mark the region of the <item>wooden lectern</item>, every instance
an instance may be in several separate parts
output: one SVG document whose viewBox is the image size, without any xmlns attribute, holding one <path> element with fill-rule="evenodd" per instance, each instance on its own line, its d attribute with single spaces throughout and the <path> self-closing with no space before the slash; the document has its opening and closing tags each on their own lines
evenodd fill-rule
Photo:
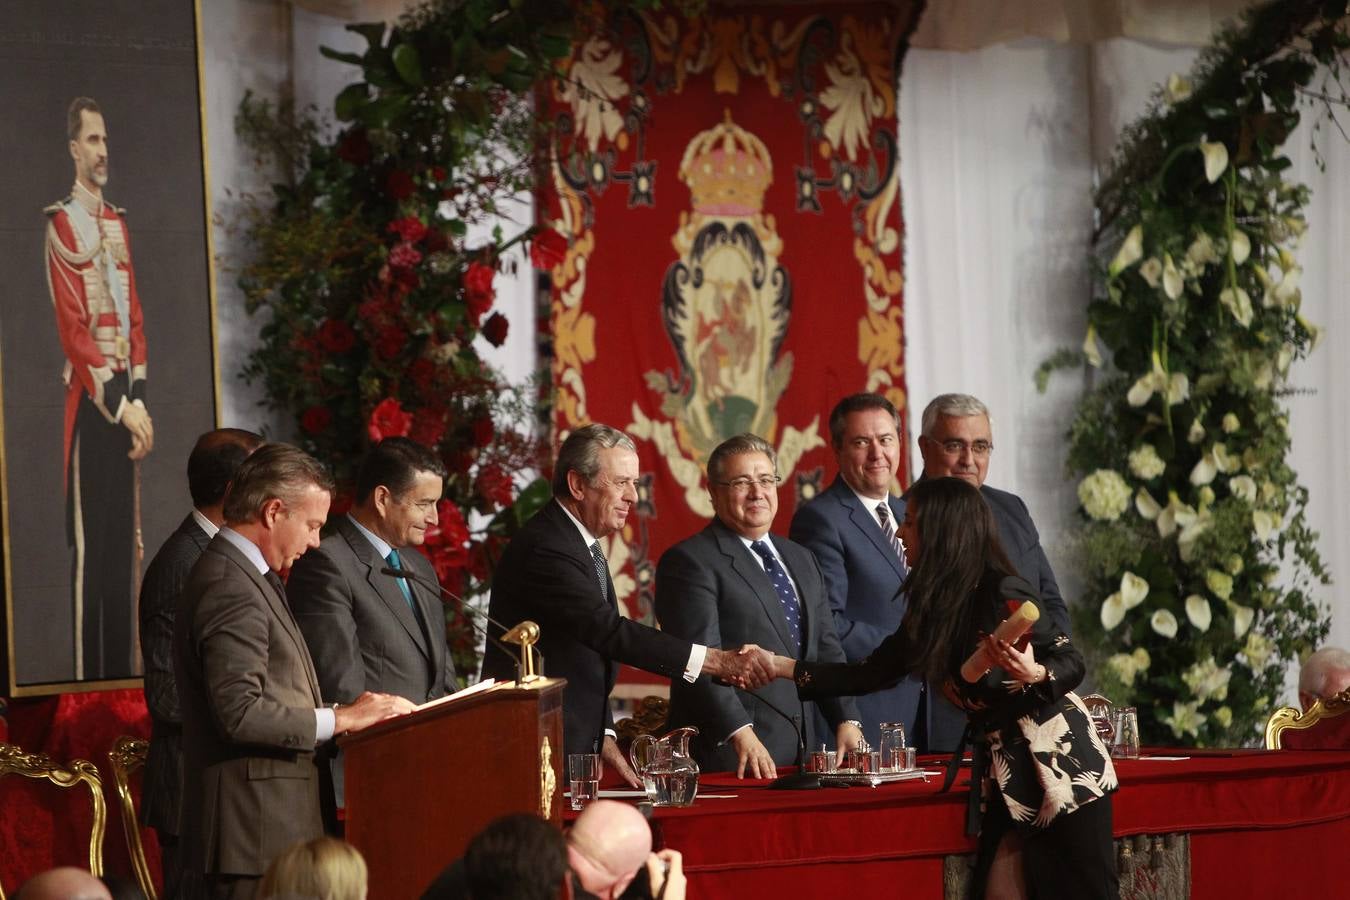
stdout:
<svg viewBox="0 0 1350 900">
<path fill-rule="evenodd" d="M 345 756 L 345 836 L 363 855 L 369 868 L 370 898 L 417 898 L 448 863 L 462 855 L 470 839 L 496 817 L 515 812 L 535 813 L 561 827 L 563 778 L 563 679 L 541 679 L 519 687 L 508 681 L 461 698 L 451 698 L 339 740 Z"/>
</svg>

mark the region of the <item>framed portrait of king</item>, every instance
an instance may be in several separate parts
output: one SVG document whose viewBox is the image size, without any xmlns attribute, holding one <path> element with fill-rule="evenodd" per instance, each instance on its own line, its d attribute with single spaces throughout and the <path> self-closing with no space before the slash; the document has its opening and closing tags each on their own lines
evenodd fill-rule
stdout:
<svg viewBox="0 0 1350 900">
<path fill-rule="evenodd" d="M 139 685 L 138 597 L 144 565 L 190 507 L 184 465 L 195 437 L 215 425 L 218 401 L 198 9 L 192 0 L 132 0 L 25 2 L 0 0 L 0 273 L 0 490 L 4 559 L 4 690 L 10 697 Z"/>
</svg>

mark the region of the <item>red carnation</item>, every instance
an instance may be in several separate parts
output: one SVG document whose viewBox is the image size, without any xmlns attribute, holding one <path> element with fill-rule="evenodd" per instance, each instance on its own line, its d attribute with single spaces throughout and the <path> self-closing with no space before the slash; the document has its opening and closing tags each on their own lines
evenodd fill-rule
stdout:
<svg viewBox="0 0 1350 900">
<path fill-rule="evenodd" d="M 372 411 L 368 424 L 368 435 L 374 444 L 388 437 L 407 436 L 412 425 L 412 416 L 402 408 L 398 400 L 392 397 L 382 400 Z"/>
<path fill-rule="evenodd" d="M 332 422 L 332 413 L 328 408 L 321 406 L 314 406 L 305 410 L 301 418 L 301 427 L 306 433 L 314 435 L 320 434 L 328 429 Z"/>
<path fill-rule="evenodd" d="M 415 183 L 409 174 L 399 169 L 394 169 L 388 175 L 386 181 L 386 191 L 395 201 L 401 201 L 411 196 L 415 189 Z"/>
<path fill-rule="evenodd" d="M 444 434 L 446 426 L 446 410 L 429 407 L 425 407 L 414 413 L 414 420 L 409 436 L 415 441 L 428 447 L 435 447 L 441 440 Z"/>
<path fill-rule="evenodd" d="M 495 434 L 495 429 L 494 424 L 490 416 L 484 416 L 474 421 L 472 428 L 473 430 L 473 439 L 476 446 L 481 447 L 487 446 L 492 440 Z"/>
<path fill-rule="evenodd" d="M 493 304 L 495 297 L 493 286 L 493 280 L 496 273 L 494 268 L 477 262 L 471 262 L 466 269 L 463 278 L 466 304 L 472 326 L 477 328 L 482 316 Z"/>
<path fill-rule="evenodd" d="M 328 353 L 344 353 L 352 349 L 355 343 L 355 333 L 347 322 L 330 318 L 325 320 L 318 330 L 317 337 L 319 343 Z"/>
<path fill-rule="evenodd" d="M 443 585 L 465 568 L 469 560 L 470 533 L 459 509 L 452 501 L 442 500 L 437 504 L 438 524 L 427 529 L 425 540 L 424 551 L 433 564 Z"/>
<path fill-rule="evenodd" d="M 551 228 L 544 228 L 535 234 L 531 242 L 530 256 L 532 265 L 536 268 L 546 270 L 554 268 L 564 260 L 568 245 L 566 239 L 558 232 Z"/>
<path fill-rule="evenodd" d="M 413 269 L 422 259 L 422 253 L 409 243 L 399 243 L 389 251 L 388 263 L 393 270 L 406 269 Z"/>
<path fill-rule="evenodd" d="M 362 166 L 369 162 L 372 154 L 371 146 L 364 128 L 354 128 L 345 132 L 340 140 L 336 149 L 336 155 L 345 161 L 357 166 Z"/>
<path fill-rule="evenodd" d="M 389 232 L 398 234 L 404 242 L 414 243 L 422 239 L 427 234 L 428 228 L 416 216 L 407 216 L 390 223 L 388 227 Z"/>
<path fill-rule="evenodd" d="M 501 466 L 494 463 L 483 466 L 480 470 L 475 480 L 475 489 L 482 498 L 497 508 L 509 506 L 513 500 L 514 486 L 511 478 Z"/>
<path fill-rule="evenodd" d="M 425 391 L 434 385 L 437 374 L 437 367 L 435 363 L 425 357 L 419 357 L 410 364 L 407 371 L 408 377 L 420 390 Z"/>
<path fill-rule="evenodd" d="M 393 324 L 382 329 L 377 336 L 375 342 L 375 348 L 380 357 L 384 359 L 392 359 L 402 351 L 406 343 L 406 336 L 401 328 Z"/>
<path fill-rule="evenodd" d="M 482 333 L 486 340 L 494 346 L 501 347 L 507 336 L 509 325 L 508 319 L 498 312 L 494 312 L 482 326 Z"/>
</svg>

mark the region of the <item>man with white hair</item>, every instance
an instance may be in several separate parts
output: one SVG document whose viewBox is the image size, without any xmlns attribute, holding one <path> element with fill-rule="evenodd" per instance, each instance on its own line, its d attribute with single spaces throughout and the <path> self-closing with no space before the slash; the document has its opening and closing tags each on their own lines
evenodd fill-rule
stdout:
<svg viewBox="0 0 1350 900">
<path fill-rule="evenodd" d="M 1338 647 L 1324 647 L 1311 654 L 1301 666 L 1299 680 L 1299 696 L 1302 708 L 1306 712 L 1317 700 L 1326 700 L 1350 689 L 1350 652 Z"/>
</svg>

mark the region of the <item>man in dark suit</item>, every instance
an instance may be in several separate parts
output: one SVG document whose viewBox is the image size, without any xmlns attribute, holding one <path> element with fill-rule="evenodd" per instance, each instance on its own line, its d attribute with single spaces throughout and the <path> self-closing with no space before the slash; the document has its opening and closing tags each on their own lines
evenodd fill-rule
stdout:
<svg viewBox="0 0 1350 900">
<path fill-rule="evenodd" d="M 140 640 L 144 672 L 144 690 L 153 728 L 142 781 L 141 823 L 155 829 L 161 851 L 164 898 L 177 898 L 179 869 L 177 855 L 182 784 L 182 725 L 173 667 L 173 635 L 176 606 L 191 569 L 224 522 L 222 508 L 224 494 L 239 465 L 262 441 L 262 437 L 247 430 L 224 428 L 200 435 L 188 458 L 187 471 L 192 510 L 161 547 L 148 566 L 141 587 L 139 607 Z"/>
<path fill-rule="evenodd" d="M 836 631 L 848 662 L 861 661 L 898 628 L 907 604 L 901 586 L 907 574 L 897 530 L 904 517 L 904 501 L 890 495 L 900 456 L 899 416 L 891 401 L 876 393 L 860 393 L 843 398 L 829 416 L 831 439 L 839 471 L 829 488 L 795 511 L 788 536 L 813 552 L 823 573 Z M 870 744 L 879 744 L 879 723 L 900 722 L 912 740 L 921 737 L 914 728 L 924 681 L 911 676 L 891 687 L 856 698 L 864 733 Z"/>
<path fill-rule="evenodd" d="M 1071 634 L 1069 615 L 1026 504 L 1017 495 L 985 485 L 993 446 L 988 408 L 974 396 L 963 394 L 943 394 L 933 399 L 924 410 L 921 421 L 922 433 L 918 442 L 924 465 L 923 478 L 960 477 L 978 487 L 994 514 L 1003 547 L 1020 575 L 1035 588 L 1041 600 L 1041 610 L 1063 634 Z M 965 714 L 929 685 L 928 749 L 945 752 L 955 748 L 965 727 Z"/>
<path fill-rule="evenodd" d="M 545 674 L 567 679 L 564 697 L 565 753 L 601 752 L 606 762 L 636 788 L 639 782 L 615 744 L 609 695 L 620 663 L 691 682 L 704 675 L 730 680 L 744 677 L 751 685 L 771 681 L 770 654 L 762 650 L 740 654 L 679 639 L 621 616 L 600 541 L 620 531 L 637 499 L 638 457 L 632 439 L 617 429 L 596 423 L 575 430 L 560 447 L 553 483 L 554 499 L 529 520 L 509 544 L 496 568 L 489 610 L 492 619 L 510 626 L 529 618 L 542 628 L 538 648 L 544 658 Z M 483 677 L 513 678 L 516 662 L 489 642 L 483 666 Z M 500 638 L 501 629 L 490 625 L 488 633 Z"/>
<path fill-rule="evenodd" d="M 367 690 L 399 695 L 418 705 L 454 691 L 455 675 L 445 638 L 445 620 L 435 572 L 427 559 L 415 548 L 424 543 L 427 529 L 438 523 L 437 504 L 443 492 L 445 468 L 435 453 L 408 438 L 386 438 L 369 452 L 357 474 L 355 504 L 348 514 L 337 519 L 332 533 L 295 563 L 287 583 L 288 598 L 315 665 L 324 703 L 350 703 Z M 342 754 L 337 755 L 333 769 L 337 805 L 343 806 Z M 398 578 L 382 573 L 386 567 L 411 571 L 416 579 Z"/>
<path fill-rule="evenodd" d="M 287 568 L 309 548 L 317 546 L 329 506 L 333 482 L 324 467 L 300 450 L 283 444 L 265 444 L 240 465 L 223 504 L 224 525 L 194 566 L 182 594 L 174 635 L 175 670 L 183 720 L 185 786 L 182 811 L 183 892 L 188 896 L 245 900 L 254 896 L 259 879 L 274 856 L 293 844 L 321 836 L 319 772 L 315 765 L 315 747 L 339 732 L 354 731 L 413 708 L 404 698 L 367 692 L 349 706 L 324 707 L 310 656 L 288 607 L 278 571 Z"/>
<path fill-rule="evenodd" d="M 829 609 L 821 571 L 809 551 L 794 542 L 768 533 L 778 509 L 776 455 L 771 445 L 754 434 L 741 434 L 715 447 L 708 460 L 708 489 L 716 517 L 704 530 L 666 550 L 658 564 L 655 601 L 658 618 L 667 633 L 709 644 L 740 645 L 752 643 L 789 658 L 844 662 Z M 835 735 L 840 752 L 855 746 L 862 735 L 856 703 L 852 698 L 831 698 L 820 705 L 831 731 L 818 735 L 813 725 L 813 704 L 802 704 L 793 685 L 779 680 L 750 692 L 704 680 L 690 684 L 672 682 L 669 727 L 696 726 L 699 730 L 690 747 L 700 767 L 712 771 L 736 771 L 738 777 L 775 778 L 777 765 L 792 765 L 798 750 L 798 733 L 772 706 L 791 716 L 808 747 L 827 734 Z"/>
</svg>

